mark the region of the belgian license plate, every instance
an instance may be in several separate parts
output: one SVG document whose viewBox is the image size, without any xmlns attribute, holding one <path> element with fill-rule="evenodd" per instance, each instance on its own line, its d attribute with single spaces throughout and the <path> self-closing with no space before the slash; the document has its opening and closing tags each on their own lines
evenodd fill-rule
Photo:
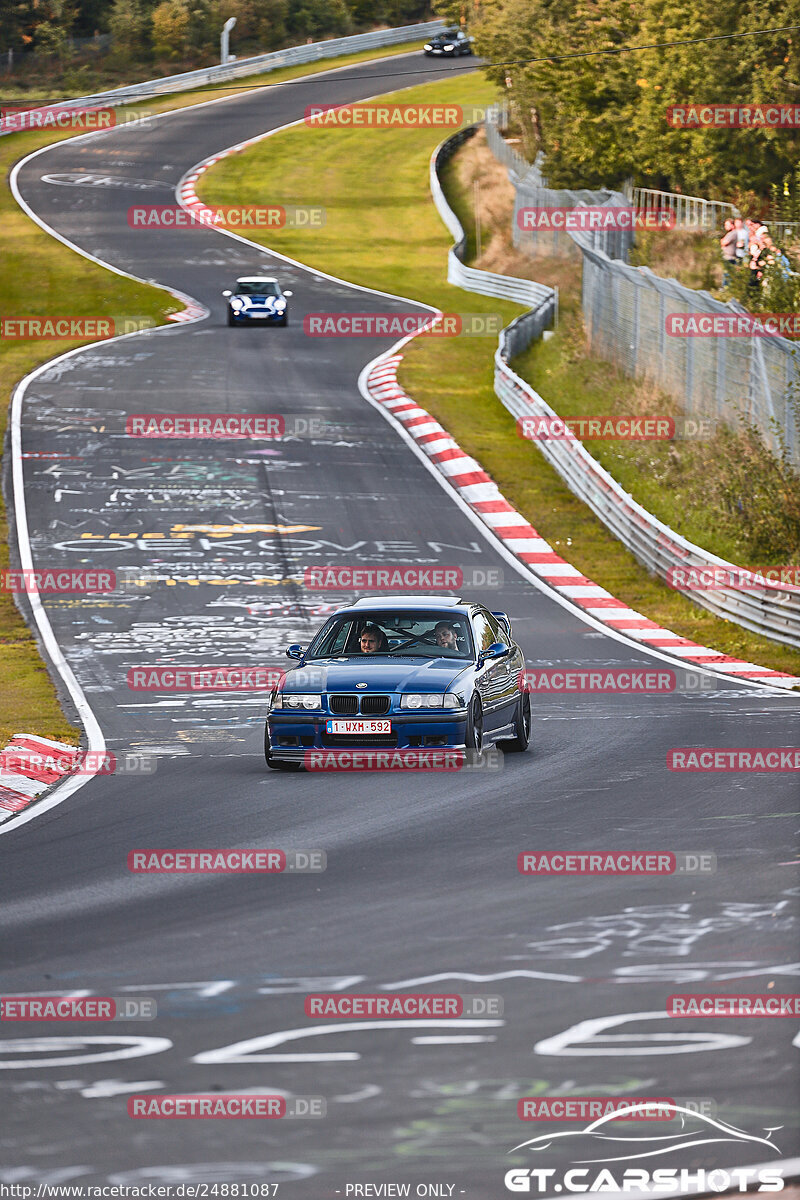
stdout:
<svg viewBox="0 0 800 1200">
<path fill-rule="evenodd" d="M 358 735 L 363 734 L 391 734 L 391 720 L 385 719 L 354 719 L 352 720 L 326 720 L 326 731 L 330 734 Z"/>
</svg>

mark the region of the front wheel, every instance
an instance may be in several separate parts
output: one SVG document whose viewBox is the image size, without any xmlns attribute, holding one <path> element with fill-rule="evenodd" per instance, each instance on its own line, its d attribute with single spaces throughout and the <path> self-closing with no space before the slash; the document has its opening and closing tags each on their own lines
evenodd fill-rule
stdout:
<svg viewBox="0 0 800 1200">
<path fill-rule="evenodd" d="M 506 743 L 509 750 L 523 752 L 528 748 L 531 730 L 531 716 L 530 697 L 529 693 L 525 692 L 521 694 L 515 715 L 514 726 L 515 737 Z"/>
<path fill-rule="evenodd" d="M 228 326 L 232 326 L 236 323 L 232 311 L 228 310 L 227 318 L 227 322 Z"/>
<path fill-rule="evenodd" d="M 483 748 L 483 714 L 480 699 L 476 693 L 472 699 L 467 716 L 465 740 L 467 751 L 480 755 Z"/>
<path fill-rule="evenodd" d="M 264 747 L 266 764 L 271 770 L 286 771 L 297 771 L 301 769 L 301 764 L 276 759 L 272 752 L 269 737 L 269 730 L 268 723 L 265 723 Z"/>
</svg>

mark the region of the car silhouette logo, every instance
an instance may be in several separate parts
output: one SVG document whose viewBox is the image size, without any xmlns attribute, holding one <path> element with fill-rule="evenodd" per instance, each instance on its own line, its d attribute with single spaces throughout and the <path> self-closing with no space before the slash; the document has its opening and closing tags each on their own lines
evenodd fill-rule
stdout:
<svg viewBox="0 0 800 1200">
<path fill-rule="evenodd" d="M 360 682 L 355 685 L 356 689 L 366 689 L 368 685 L 368 684 L 364 682 Z"/>
</svg>

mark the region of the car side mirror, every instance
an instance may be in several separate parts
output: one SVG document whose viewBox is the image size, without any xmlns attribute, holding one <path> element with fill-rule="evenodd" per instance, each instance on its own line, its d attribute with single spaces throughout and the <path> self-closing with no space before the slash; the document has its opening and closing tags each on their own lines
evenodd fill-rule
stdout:
<svg viewBox="0 0 800 1200">
<path fill-rule="evenodd" d="M 221 294 L 225 297 L 230 297 L 233 293 L 229 290 L 224 290 Z"/>
<path fill-rule="evenodd" d="M 489 660 L 496 659 L 507 656 L 510 651 L 509 646 L 501 642 L 496 642 L 491 645 L 480 653 L 479 660 L 481 664 Z"/>
<path fill-rule="evenodd" d="M 492 615 L 497 619 L 503 630 L 507 635 L 510 641 L 512 638 L 512 633 L 510 620 L 507 614 L 501 611 L 492 611 Z"/>
<path fill-rule="evenodd" d="M 303 658 L 305 652 L 304 647 L 300 644 L 291 644 L 286 650 L 287 657 L 298 660 Z"/>
<path fill-rule="evenodd" d="M 282 293 L 284 297 L 290 297 L 294 294 L 292 290 L 286 290 Z"/>
</svg>

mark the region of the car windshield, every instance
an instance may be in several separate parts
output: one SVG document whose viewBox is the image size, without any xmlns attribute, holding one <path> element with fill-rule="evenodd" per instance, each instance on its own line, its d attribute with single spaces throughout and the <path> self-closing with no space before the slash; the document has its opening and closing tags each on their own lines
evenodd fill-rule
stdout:
<svg viewBox="0 0 800 1200">
<path fill-rule="evenodd" d="M 256 295 L 279 296 L 281 293 L 278 285 L 274 281 L 262 280 L 249 280 L 245 281 L 239 280 L 236 285 L 236 294 L 252 296 Z"/>
<path fill-rule="evenodd" d="M 423 610 L 394 610 L 388 609 L 345 613 L 331 619 L 314 639 L 306 655 L 309 659 L 384 656 L 396 658 L 449 658 L 472 660 L 473 644 L 468 621 L 464 613 Z"/>
</svg>

